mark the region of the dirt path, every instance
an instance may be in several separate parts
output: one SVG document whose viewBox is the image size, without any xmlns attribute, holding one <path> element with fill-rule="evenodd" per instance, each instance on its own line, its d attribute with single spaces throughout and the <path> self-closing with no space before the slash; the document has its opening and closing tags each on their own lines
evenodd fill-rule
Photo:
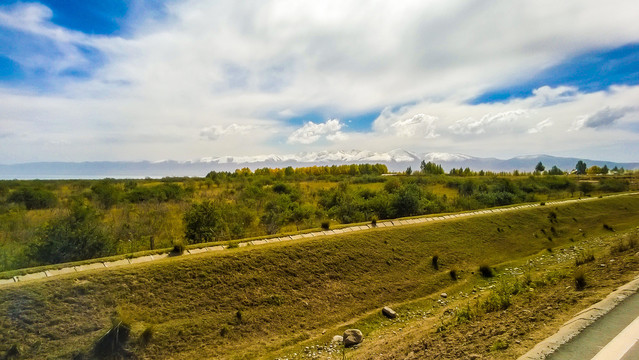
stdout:
<svg viewBox="0 0 639 360">
<path fill-rule="evenodd" d="M 543 206 L 539 203 L 499 208 L 485 209 L 469 212 L 457 213 L 438 216 L 432 216 L 407 219 L 396 219 L 379 222 L 374 226 L 370 224 L 352 226 L 338 229 L 300 234 L 249 241 L 239 243 L 239 247 L 250 246 L 257 246 L 271 243 L 326 236 L 333 236 L 345 233 L 354 232 L 378 228 L 402 226 L 432 222 L 438 222 L 453 219 L 505 212 L 522 210 Z M 16 276 L 9 279 L 0 279 L 0 286 L 4 286 L 36 280 L 49 279 L 61 275 L 92 270 L 102 270 L 110 268 L 149 262 L 169 258 L 169 253 L 163 253 L 113 261 L 97 261 L 93 263 L 56 269 Z M 182 256 L 192 255 L 206 252 L 223 251 L 229 247 L 222 245 L 187 249 Z M 586 198 L 582 199 L 575 199 L 545 202 L 545 206 L 565 205 L 585 201 L 595 201 L 600 198 Z M 620 196 L 626 196 L 639 195 L 639 192 L 607 195 L 605 198 Z"/>
</svg>

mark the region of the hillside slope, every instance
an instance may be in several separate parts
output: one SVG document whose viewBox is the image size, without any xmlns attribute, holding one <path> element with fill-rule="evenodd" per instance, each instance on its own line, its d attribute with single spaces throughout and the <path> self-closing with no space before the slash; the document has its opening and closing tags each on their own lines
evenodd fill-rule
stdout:
<svg viewBox="0 0 639 360">
<path fill-rule="evenodd" d="M 522 258 L 546 249 L 606 232 L 603 223 L 620 231 L 635 227 L 639 222 L 639 196 L 602 199 L 557 207 L 539 207 L 533 209 L 389 229 L 376 229 L 333 237 L 236 249 L 222 253 L 207 253 L 186 258 L 172 258 L 153 263 L 66 276 L 46 282 L 37 281 L 0 288 L 0 355 L 15 344 L 24 358 L 68 358 L 80 354 L 90 354 L 93 345 L 108 329 L 116 317 L 132 325 L 130 349 L 141 358 L 210 359 L 242 359 L 269 358 L 291 350 L 306 340 L 323 336 L 323 330 L 330 329 L 326 336 L 345 328 L 350 323 L 388 304 L 406 302 L 436 294 L 455 283 L 447 272 L 455 268 L 462 279 L 471 280 L 479 278 L 474 273 L 480 264 L 494 265 Z M 438 254 L 442 265 L 438 271 L 432 267 L 431 257 Z M 143 345 L 142 332 L 153 333 L 148 345 Z M 557 222 L 549 223 L 551 212 L 556 214 Z"/>
</svg>

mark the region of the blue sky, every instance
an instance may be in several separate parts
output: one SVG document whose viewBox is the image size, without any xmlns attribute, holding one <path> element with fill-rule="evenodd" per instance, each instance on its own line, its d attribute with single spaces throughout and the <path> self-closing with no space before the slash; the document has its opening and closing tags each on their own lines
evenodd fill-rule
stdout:
<svg viewBox="0 0 639 360">
<path fill-rule="evenodd" d="M 319 2 L 267 0 L 251 4 L 232 1 L 72 1 L 0 1 L 0 162 L 193 159 L 223 155 L 283 154 L 336 149 L 386 151 L 399 148 L 420 152 L 446 152 L 503 158 L 538 153 L 622 161 L 639 161 L 639 47 L 638 5 L 633 1 L 592 1 L 538 2 L 500 1 L 490 2 L 448 0 L 392 2 L 334 1 Z"/>
</svg>

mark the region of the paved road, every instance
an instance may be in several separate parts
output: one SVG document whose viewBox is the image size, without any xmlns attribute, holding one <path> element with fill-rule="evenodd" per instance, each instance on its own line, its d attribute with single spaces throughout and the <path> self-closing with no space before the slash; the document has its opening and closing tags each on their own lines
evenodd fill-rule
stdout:
<svg viewBox="0 0 639 360">
<path fill-rule="evenodd" d="M 437 216 L 431 216 L 408 219 L 399 219 L 377 222 L 376 226 L 369 224 L 352 226 L 339 229 L 277 237 L 267 239 L 247 241 L 239 243 L 240 247 L 251 245 L 254 246 L 277 242 L 322 236 L 337 235 L 345 233 L 366 230 L 373 228 L 392 227 L 423 223 L 443 221 L 451 219 L 527 209 L 539 207 L 539 203 L 491 209 L 484 209 L 475 211 Z M 74 266 L 17 276 L 9 279 L 0 279 L 0 286 L 9 285 L 18 282 L 23 282 L 41 279 L 46 279 L 65 274 L 98 269 L 103 269 L 159 260 L 169 257 L 169 253 L 165 253 L 107 262 L 99 261 L 90 264 Z M 184 255 L 190 255 L 212 251 L 221 251 L 227 249 L 226 245 L 213 246 L 189 249 L 185 251 Z M 599 200 L 597 198 L 585 198 L 545 202 L 546 206 L 564 205 L 578 202 Z M 607 197 L 639 195 L 639 192 L 608 195 Z"/>
<path fill-rule="evenodd" d="M 550 360 L 585 360 L 589 359 L 596 360 L 635 360 L 639 359 L 639 346 L 637 342 L 639 338 L 639 294 L 635 293 L 627 298 L 604 316 L 597 320 L 545 359 Z"/>
</svg>

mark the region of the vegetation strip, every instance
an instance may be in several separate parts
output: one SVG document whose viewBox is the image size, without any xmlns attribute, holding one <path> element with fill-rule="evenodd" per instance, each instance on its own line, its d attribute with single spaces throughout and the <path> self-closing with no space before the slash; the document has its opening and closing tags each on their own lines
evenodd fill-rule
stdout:
<svg viewBox="0 0 639 360">
<path fill-rule="evenodd" d="M 64 268 L 54 271 L 49 270 L 30 274 L 15 276 L 9 279 L 0 279 L 0 286 L 20 282 L 42 279 L 47 279 L 51 277 L 68 273 L 73 271 L 80 272 L 88 270 L 103 269 L 109 267 L 121 266 L 157 260 L 167 258 L 170 254 L 166 253 L 157 255 L 150 255 L 118 261 L 109 262 L 110 266 L 103 262 L 98 262 L 82 265 Z M 425 221 L 441 221 L 463 216 L 474 216 L 479 215 L 518 210 L 523 208 L 515 205 L 514 207 L 483 210 L 458 214 L 448 215 L 436 217 L 424 217 L 406 220 L 394 220 L 385 222 L 383 226 L 389 227 L 415 224 L 417 220 Z M 254 246 L 280 241 L 292 240 L 302 238 L 310 238 L 320 236 L 333 236 L 337 234 L 334 230 L 330 234 L 326 231 L 319 231 L 290 236 L 287 238 L 272 238 L 261 240 L 256 240 L 244 242 L 240 242 L 238 246 L 243 247 L 249 245 Z M 547 202 L 543 205 L 557 205 L 568 204 L 580 201 L 597 200 L 598 198 L 575 199 Z M 366 230 L 373 228 L 372 224 L 371 225 L 355 226 L 340 229 L 344 232 L 352 232 Z M 204 252 L 211 248 L 204 247 L 189 249 L 181 256 Z M 630 193 L 607 195 L 606 198 L 621 196 L 626 196 L 639 195 L 639 191 Z M 528 208 L 541 206 L 541 204 L 529 204 L 522 206 Z M 217 246 L 215 250 L 223 250 L 228 248 L 228 246 Z"/>
</svg>

